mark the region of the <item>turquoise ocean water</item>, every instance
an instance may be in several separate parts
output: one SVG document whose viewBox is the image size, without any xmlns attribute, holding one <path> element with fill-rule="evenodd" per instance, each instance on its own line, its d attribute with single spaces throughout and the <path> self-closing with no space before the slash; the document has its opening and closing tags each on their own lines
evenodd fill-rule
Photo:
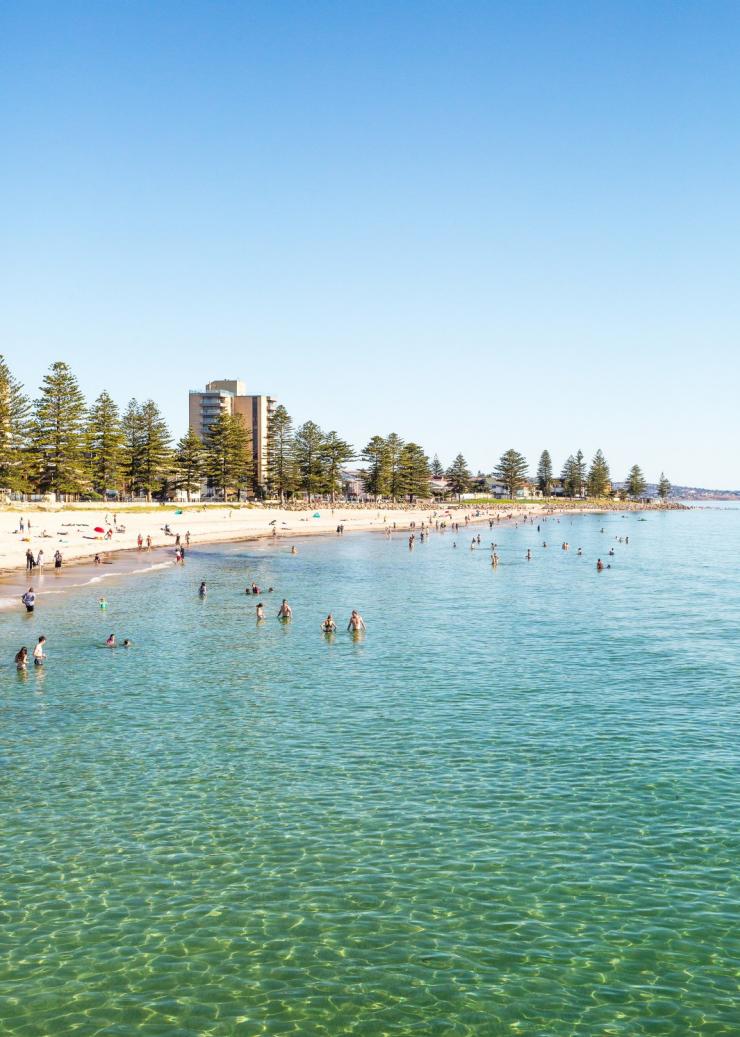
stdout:
<svg viewBox="0 0 740 1037">
<path fill-rule="evenodd" d="M 297 557 L 267 542 L 193 550 L 185 567 L 106 581 L 107 613 L 97 608 L 98 584 L 43 601 L 32 619 L 17 610 L 0 615 L 0 1033 L 4 1035 L 402 1035 L 710 1035 L 739 1033 L 740 885 L 738 706 L 740 699 L 740 509 L 578 517 L 494 531 L 502 563 L 491 569 L 486 525 L 479 550 L 468 549 L 472 532 L 438 534 L 409 552 L 404 535 L 301 539 Z M 323 638 L 318 624 L 330 608 L 344 624 L 352 606 L 364 613 L 367 636 Z M 48 665 L 22 681 L 12 665 L 15 650 L 48 636 Z M 252 579 L 275 588 L 260 626 L 243 586 Z M 100 647 L 111 630 L 136 642 L 130 652 Z M 296 612 L 289 626 L 273 618 L 284 594 Z M 209 584 L 206 602 L 196 596 L 201 578 Z M 597 575 L 597 554 L 614 567 Z"/>
</svg>

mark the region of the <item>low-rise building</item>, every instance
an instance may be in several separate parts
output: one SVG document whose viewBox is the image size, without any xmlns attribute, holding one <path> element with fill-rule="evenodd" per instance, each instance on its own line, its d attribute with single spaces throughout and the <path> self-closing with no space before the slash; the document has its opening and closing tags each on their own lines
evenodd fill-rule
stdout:
<svg viewBox="0 0 740 1037">
<path fill-rule="evenodd" d="M 367 497 L 365 481 L 361 472 L 357 470 L 346 470 L 341 472 L 342 495 L 349 500 L 362 500 Z"/>
</svg>

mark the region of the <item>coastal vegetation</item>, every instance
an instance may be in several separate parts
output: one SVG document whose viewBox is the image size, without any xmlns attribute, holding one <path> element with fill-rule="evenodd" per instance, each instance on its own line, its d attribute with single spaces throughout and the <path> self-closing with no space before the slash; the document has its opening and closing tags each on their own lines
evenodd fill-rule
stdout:
<svg viewBox="0 0 740 1037">
<path fill-rule="evenodd" d="M 359 452 L 335 430 L 326 432 L 312 419 L 295 428 L 292 417 L 282 404 L 275 406 L 268 421 L 266 463 L 258 484 L 251 430 L 240 415 L 223 413 L 214 420 L 205 441 L 191 428 L 176 442 L 155 401 L 131 399 L 122 410 L 106 390 L 88 405 L 70 366 L 56 361 L 43 378 L 38 397 L 32 402 L 0 355 L 0 491 L 93 500 L 110 496 L 148 500 L 198 497 L 205 482 L 219 499 L 272 498 L 284 503 L 292 497 L 336 499 L 343 491 L 347 465 L 357 460 L 362 466 L 352 474 L 364 497 L 397 502 L 476 493 L 516 499 L 533 496 L 602 499 L 617 496 L 639 499 L 645 495 L 647 482 L 639 465 L 632 465 L 623 485 L 615 488 L 604 453 L 598 448 L 589 466 L 581 449 L 568 456 L 557 479 L 549 450 L 542 450 L 533 479 L 526 458 L 512 447 L 500 456 L 491 476 L 474 475 L 460 452 L 446 469 L 436 454 L 431 461 L 418 441 L 406 441 L 395 432 L 374 435 Z M 656 491 L 662 500 L 668 500 L 672 486 L 663 472 Z"/>
</svg>

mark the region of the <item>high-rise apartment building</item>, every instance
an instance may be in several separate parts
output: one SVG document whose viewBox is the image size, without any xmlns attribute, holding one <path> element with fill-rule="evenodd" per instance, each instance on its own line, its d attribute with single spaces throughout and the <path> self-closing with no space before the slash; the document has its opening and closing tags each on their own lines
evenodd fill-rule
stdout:
<svg viewBox="0 0 740 1037">
<path fill-rule="evenodd" d="M 256 485 L 262 486 L 266 484 L 267 470 L 268 421 L 275 404 L 273 397 L 265 395 L 247 395 L 245 383 L 239 380 L 215 380 L 207 384 L 204 391 L 191 390 L 189 394 L 189 426 L 206 442 L 212 424 L 221 413 L 242 414 L 245 426 L 251 433 Z"/>
</svg>

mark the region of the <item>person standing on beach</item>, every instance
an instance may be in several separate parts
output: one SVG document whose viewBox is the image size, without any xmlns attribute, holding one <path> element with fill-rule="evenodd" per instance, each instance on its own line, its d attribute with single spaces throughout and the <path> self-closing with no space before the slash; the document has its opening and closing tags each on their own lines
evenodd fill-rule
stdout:
<svg viewBox="0 0 740 1037">
<path fill-rule="evenodd" d="M 61 552 L 57 549 L 54 555 L 54 564 L 55 570 L 61 569 L 63 560 Z"/>
<path fill-rule="evenodd" d="M 146 538 L 146 547 L 147 551 L 150 551 L 152 546 L 152 540 L 151 535 L 148 534 Z"/>
<path fill-rule="evenodd" d="M 26 567 L 27 571 L 32 571 L 35 565 L 35 560 L 32 552 L 30 546 L 26 552 Z"/>
<path fill-rule="evenodd" d="M 34 665 L 38 667 L 43 666 L 46 656 L 44 652 L 44 648 L 46 641 L 46 636 L 41 635 L 38 640 L 33 653 Z"/>
<path fill-rule="evenodd" d="M 22 597 L 21 599 L 26 608 L 27 613 L 33 613 L 35 606 L 36 596 L 34 592 L 33 587 L 29 587 Z"/>
<path fill-rule="evenodd" d="M 43 549 L 39 549 L 36 561 L 36 565 L 40 570 L 43 568 L 44 560 L 44 554 Z"/>
<path fill-rule="evenodd" d="M 347 630 L 355 633 L 364 632 L 366 628 L 364 621 L 362 617 L 357 610 L 352 610 L 348 625 Z"/>
<path fill-rule="evenodd" d="M 142 533 L 139 533 L 137 539 L 137 546 L 138 550 L 141 550 L 143 546 L 143 538 L 141 534 Z"/>
<path fill-rule="evenodd" d="M 284 620 L 288 620 L 292 619 L 292 609 L 288 603 L 287 599 L 283 599 L 279 610 L 277 616 L 277 618 Z"/>
<path fill-rule="evenodd" d="M 25 524 L 23 516 L 21 516 L 19 526 L 21 534 L 24 533 L 25 529 Z"/>
</svg>

